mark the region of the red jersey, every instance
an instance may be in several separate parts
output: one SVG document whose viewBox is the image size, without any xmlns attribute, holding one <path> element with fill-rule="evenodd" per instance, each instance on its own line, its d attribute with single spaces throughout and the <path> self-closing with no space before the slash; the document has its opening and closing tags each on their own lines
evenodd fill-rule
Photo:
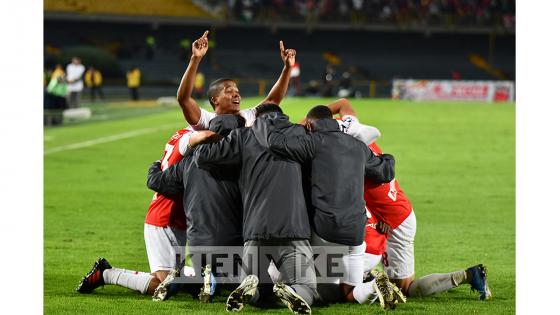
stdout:
<svg viewBox="0 0 560 315">
<path fill-rule="evenodd" d="M 364 186 L 364 198 L 367 207 L 377 219 L 390 225 L 393 229 L 397 227 L 408 217 L 412 210 L 412 205 L 404 193 L 400 188 L 396 179 L 394 179 L 389 183 L 375 183 L 365 177 Z M 381 150 L 374 142 L 369 145 L 369 147 L 376 156 L 382 154 Z"/>
<path fill-rule="evenodd" d="M 368 219 L 366 224 L 364 240 L 366 244 L 366 248 L 365 252 L 370 254 L 377 255 L 382 255 L 386 250 L 386 245 L 387 235 L 379 233 L 376 229 L 376 225 L 378 221 L 376 218 L 366 206 L 366 214 Z"/>
<path fill-rule="evenodd" d="M 149 206 L 145 221 L 145 223 L 156 226 L 163 227 L 169 226 L 180 229 L 186 230 L 186 219 L 182 202 L 182 194 L 175 196 L 172 198 L 168 198 L 158 193 L 155 193 Z M 180 161 L 183 157 L 179 148 L 179 141 L 182 136 L 192 131 L 185 129 L 181 129 L 174 134 L 166 144 L 163 155 L 161 165 L 162 170 L 164 170 Z"/>
</svg>

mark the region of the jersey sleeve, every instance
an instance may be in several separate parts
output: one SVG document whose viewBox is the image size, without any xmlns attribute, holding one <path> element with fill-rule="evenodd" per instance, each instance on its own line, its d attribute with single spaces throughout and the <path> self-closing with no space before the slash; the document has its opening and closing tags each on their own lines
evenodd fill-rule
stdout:
<svg viewBox="0 0 560 315">
<path fill-rule="evenodd" d="M 247 127 L 251 127 L 254 123 L 256 120 L 256 108 L 248 108 L 250 109 L 245 109 L 240 111 L 240 115 L 244 118 L 246 122 L 245 125 Z"/>
<path fill-rule="evenodd" d="M 345 115 L 339 122 L 342 131 L 347 134 L 363 142 L 368 145 L 376 141 L 381 135 L 380 131 L 376 128 L 372 126 L 365 125 L 360 123 L 357 117 L 350 115 Z"/>
<path fill-rule="evenodd" d="M 201 115 L 199 120 L 197 124 L 192 126 L 191 126 L 193 130 L 208 130 L 210 121 L 211 120 L 217 115 L 215 114 L 205 110 L 206 109 L 201 108 Z"/>
<path fill-rule="evenodd" d="M 179 140 L 179 153 L 183 156 L 185 156 L 185 154 L 188 148 L 190 138 L 193 133 L 194 132 L 187 132 L 189 133 L 185 133 Z"/>
</svg>

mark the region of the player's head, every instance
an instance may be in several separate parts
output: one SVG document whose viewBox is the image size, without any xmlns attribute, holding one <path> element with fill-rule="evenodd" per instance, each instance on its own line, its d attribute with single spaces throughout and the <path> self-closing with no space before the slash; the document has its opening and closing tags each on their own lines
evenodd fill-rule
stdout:
<svg viewBox="0 0 560 315">
<path fill-rule="evenodd" d="M 226 78 L 221 78 L 214 81 L 209 85 L 208 92 L 208 99 L 216 114 L 236 114 L 239 110 L 241 99 L 236 83 L 232 79 Z"/>
<path fill-rule="evenodd" d="M 256 108 L 256 117 L 258 117 L 265 114 L 270 113 L 276 112 L 277 113 L 283 113 L 283 112 L 279 105 L 274 103 L 265 103 L 258 105 Z"/>
<path fill-rule="evenodd" d="M 318 105 L 314 107 L 307 113 L 306 118 L 306 127 L 308 130 L 312 130 L 313 123 L 320 119 L 332 119 L 333 114 L 332 113 L 328 107 L 324 105 Z"/>
<path fill-rule="evenodd" d="M 75 64 L 80 64 L 81 62 L 80 58 L 78 57 L 73 57 L 72 59 L 72 63 Z"/>
<path fill-rule="evenodd" d="M 232 130 L 238 128 L 245 126 L 245 120 L 242 116 L 238 115 L 228 114 L 224 114 L 222 115 L 218 115 L 211 120 L 209 124 L 209 130 L 217 133 L 223 137 L 227 137 Z"/>
</svg>

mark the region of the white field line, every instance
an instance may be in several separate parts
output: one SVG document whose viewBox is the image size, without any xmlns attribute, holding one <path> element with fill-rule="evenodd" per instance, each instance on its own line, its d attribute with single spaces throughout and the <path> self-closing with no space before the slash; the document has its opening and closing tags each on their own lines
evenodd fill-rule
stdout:
<svg viewBox="0 0 560 315">
<path fill-rule="evenodd" d="M 79 149 L 92 146 L 99 144 L 111 142 L 134 137 L 145 134 L 162 130 L 167 129 L 174 126 L 179 126 L 175 123 L 159 126 L 159 127 L 140 129 L 113 135 L 99 138 L 77 143 L 55 147 L 44 151 L 44 155 L 66 151 L 71 150 Z M 177 127 L 178 129 L 181 127 Z"/>
</svg>

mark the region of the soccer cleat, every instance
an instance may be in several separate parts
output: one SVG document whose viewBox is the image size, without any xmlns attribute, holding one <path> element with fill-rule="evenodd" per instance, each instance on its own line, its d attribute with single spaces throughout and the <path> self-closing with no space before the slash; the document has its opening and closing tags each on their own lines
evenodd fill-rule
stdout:
<svg viewBox="0 0 560 315">
<path fill-rule="evenodd" d="M 307 302 L 299 295 L 289 286 L 281 282 L 274 285 L 273 291 L 280 299 L 293 313 L 298 314 L 311 314 L 311 309 Z"/>
<path fill-rule="evenodd" d="M 172 282 L 180 276 L 180 269 L 175 269 L 170 271 L 166 278 L 157 286 L 152 297 L 152 301 L 164 301 L 168 299 L 178 291 L 179 285 Z"/>
<path fill-rule="evenodd" d="M 395 300 L 399 303 L 406 303 L 407 300 L 405 296 L 398 286 L 393 283 L 391 283 L 392 288 L 393 292 L 393 296 Z"/>
<path fill-rule="evenodd" d="M 226 311 L 231 312 L 236 312 L 241 310 L 246 302 L 248 302 L 256 293 L 257 288 L 259 281 L 258 277 L 254 275 L 248 275 L 236 289 L 231 292 L 227 299 L 226 304 Z"/>
<path fill-rule="evenodd" d="M 112 267 L 106 259 L 102 258 L 98 258 L 98 259 L 94 264 L 92 268 L 89 273 L 85 276 L 83 278 L 75 289 L 80 293 L 91 293 L 95 289 L 100 286 L 104 286 L 105 284 L 103 277 L 103 271 L 107 269 L 111 269 Z"/>
<path fill-rule="evenodd" d="M 204 281 L 203 286 L 199 295 L 199 300 L 204 303 L 210 303 L 215 292 L 216 287 L 217 283 L 215 278 L 213 274 L 212 275 L 211 267 L 210 265 L 206 265 L 203 269 L 202 275 L 203 273 Z"/>
<path fill-rule="evenodd" d="M 377 294 L 381 309 L 395 308 L 397 303 L 398 303 L 398 299 L 394 296 L 394 292 L 395 288 L 394 286 L 390 281 L 388 277 L 385 272 L 379 271 L 372 271 L 375 277 L 374 284 L 373 288 Z"/>
<path fill-rule="evenodd" d="M 480 294 L 479 300 L 487 300 L 492 298 L 492 295 L 487 283 L 487 270 L 486 266 L 481 264 L 471 267 L 466 270 L 469 275 L 470 273 L 471 283 L 470 281 L 471 286 L 471 290 L 476 291 Z"/>
</svg>

